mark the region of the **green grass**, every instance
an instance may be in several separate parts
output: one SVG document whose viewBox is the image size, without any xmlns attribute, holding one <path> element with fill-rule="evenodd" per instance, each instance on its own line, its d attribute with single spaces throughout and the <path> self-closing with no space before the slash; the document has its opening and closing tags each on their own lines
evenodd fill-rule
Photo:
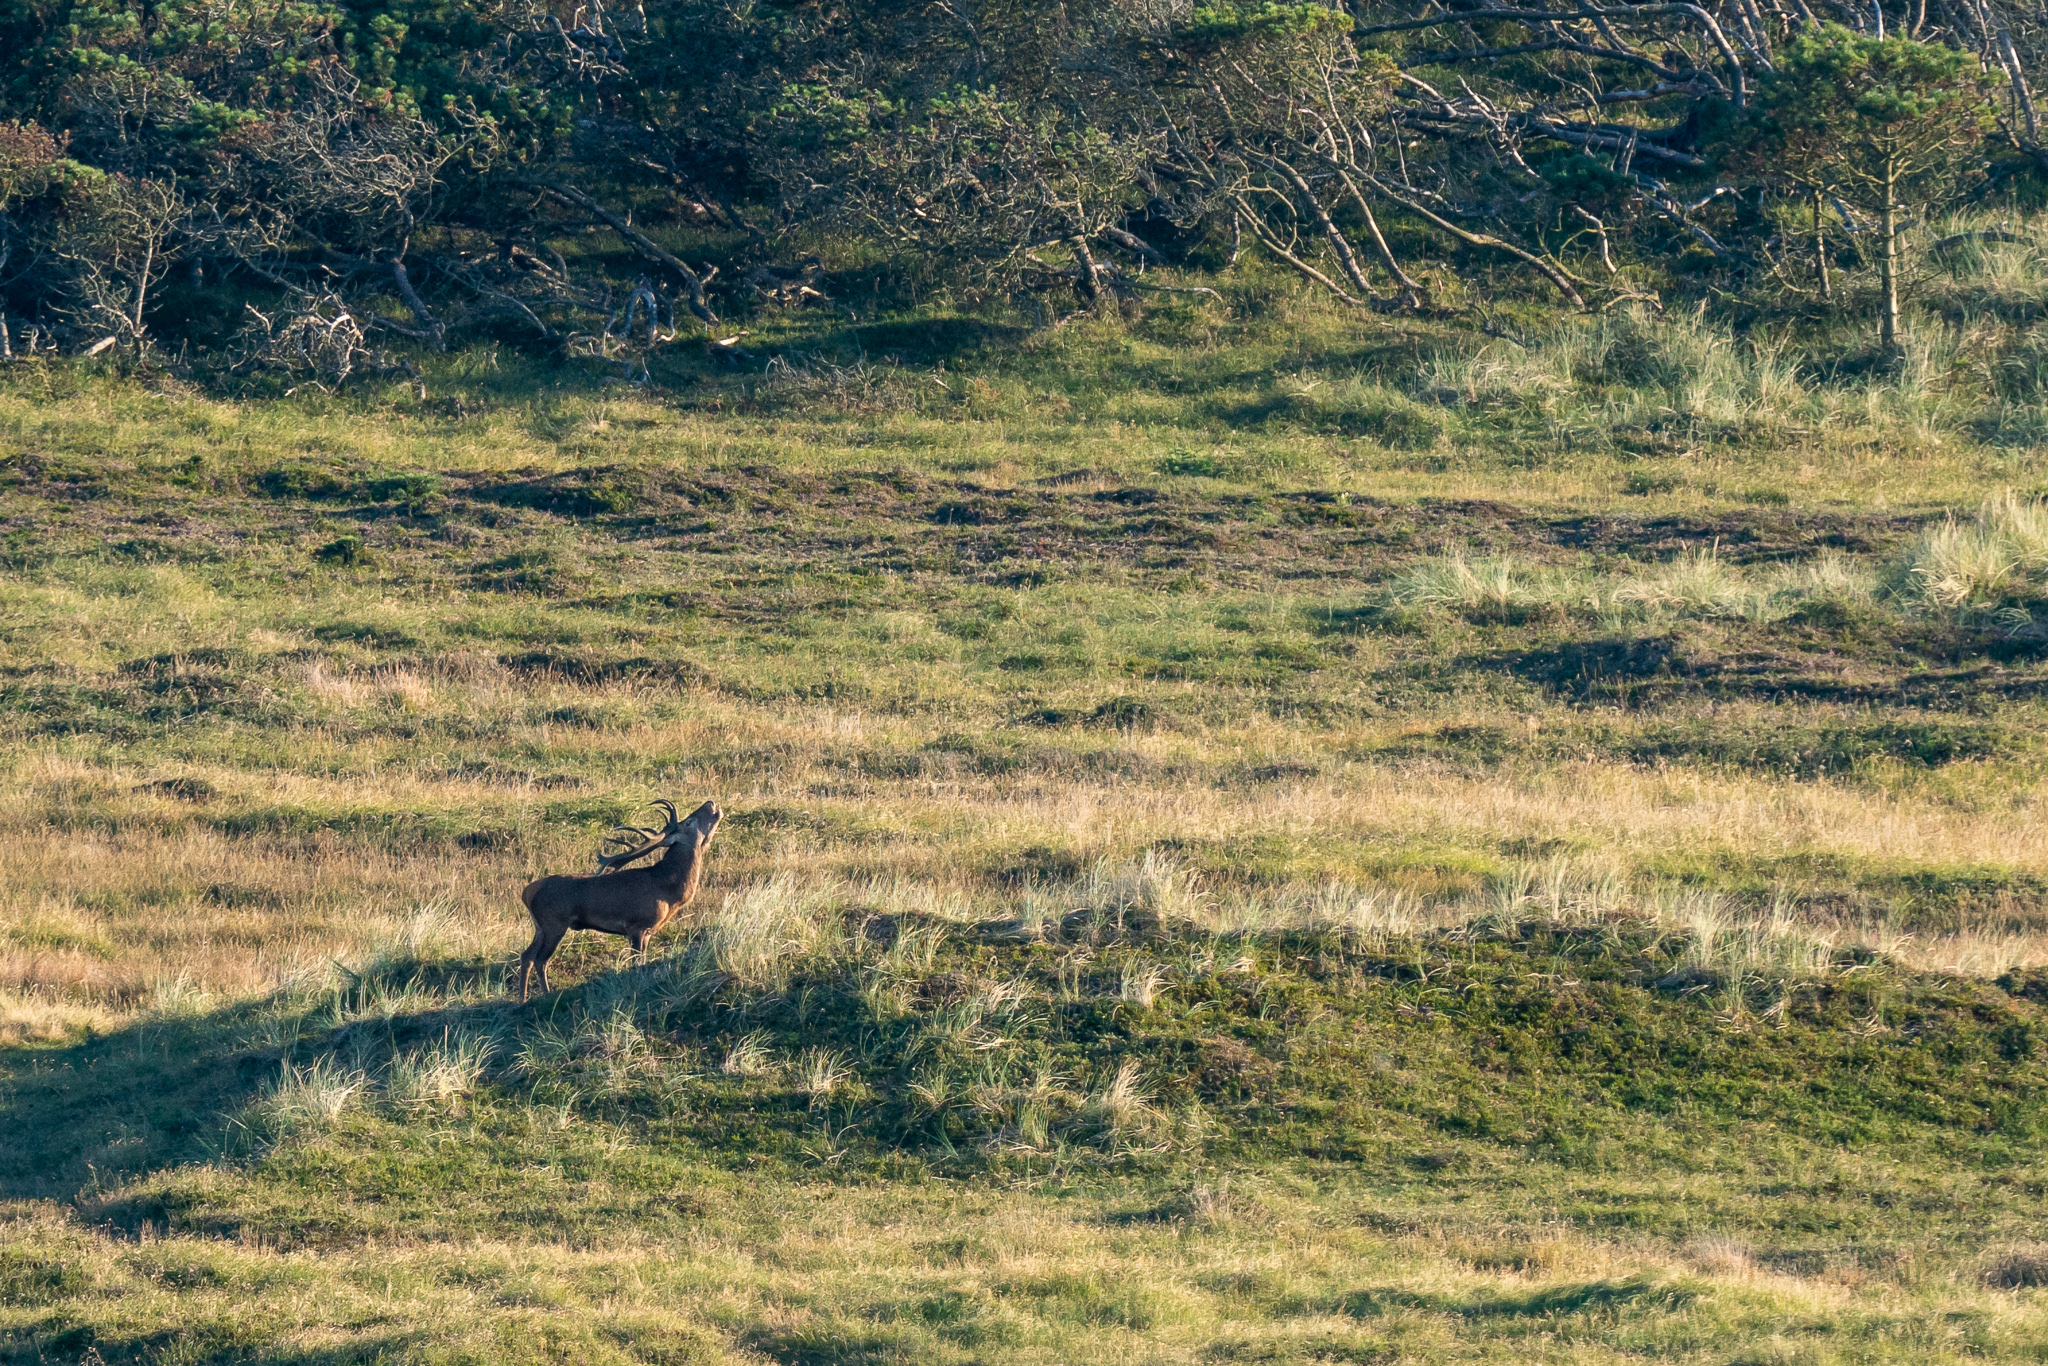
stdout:
<svg viewBox="0 0 2048 1366">
<path fill-rule="evenodd" d="M 1233 1352 L 1264 1360 L 1366 1359 L 1390 1350 L 1528 1360 L 1537 1323 L 1595 1355 L 1767 1349 L 1792 1308 L 1846 1360 L 1923 1360 L 2007 1353 L 2039 1339 L 2032 1309 L 1967 1282 L 1996 1272 L 1983 1249 L 2032 1246 L 2040 1176 L 2043 1008 L 1988 985 L 1935 981 L 1844 957 L 1797 978 L 1709 936 L 1612 921 L 1475 921 L 1449 936 L 1207 935 L 1131 907 L 1069 917 L 1048 941 L 1020 943 L 1015 930 L 851 913 L 801 946 L 742 914 L 650 969 L 606 974 L 530 1008 L 506 1003 L 493 965 L 428 951 L 223 1011 L 153 1018 L 93 1042 L 17 1055 L 7 1075 L 11 1196 L 67 1192 L 75 1215 L 24 1201 L 0 1275 L 19 1360 L 90 1346 L 106 1359 L 302 1359 L 314 1323 L 346 1359 L 666 1359 L 677 1341 L 786 1359 L 1031 1359 L 1065 1351 Z M 289 1293 L 299 1322 L 258 1314 L 254 1297 Z M 815 919 L 817 902 L 775 904 L 772 915 Z M 541 1310 L 563 1336 L 526 1337 Z"/>
<path fill-rule="evenodd" d="M 0 865 L 0 1361 L 1894 1361 L 2038 1359 L 2047 908 L 2038 449 L 2017 439 L 2033 396 L 1930 361 L 1924 376 L 1828 374 L 1698 320 L 1608 317 L 1476 338 L 1441 322 L 1353 323 L 1267 288 L 1029 335 L 984 317 L 765 317 L 741 367 L 675 352 L 648 393 L 513 356 L 435 358 L 417 388 L 232 399 L 23 364 L 0 395 Z M 640 967 L 613 941 L 573 935 L 554 964 L 561 990 L 522 1009 L 506 997 L 526 876 L 586 866 L 599 834 L 655 794 L 725 807 L 705 897 Z M 1936 303 L 1973 327 L 2023 273 L 2010 261 L 1962 266 Z"/>
</svg>

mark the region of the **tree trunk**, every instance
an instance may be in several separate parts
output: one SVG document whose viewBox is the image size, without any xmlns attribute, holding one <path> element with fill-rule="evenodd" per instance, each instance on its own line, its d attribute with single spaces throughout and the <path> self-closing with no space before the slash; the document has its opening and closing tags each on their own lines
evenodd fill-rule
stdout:
<svg viewBox="0 0 2048 1366">
<path fill-rule="evenodd" d="M 1089 246 L 1086 232 L 1076 234 L 1074 240 L 1084 276 L 1083 291 L 1093 307 L 1099 307 L 1106 301 L 1107 297 L 1101 278 L 1101 269 Z"/>
<path fill-rule="evenodd" d="M 681 280 L 690 296 L 688 307 L 702 322 L 716 326 L 717 318 L 709 308 L 702 277 L 672 254 L 632 227 L 627 220 L 605 208 L 589 196 L 569 186 L 534 182 L 531 188 L 591 214 L 612 228 L 640 255 L 665 266 Z"/>
<path fill-rule="evenodd" d="M 141 270 L 136 282 L 136 291 L 132 320 L 135 335 L 139 342 L 143 334 L 143 316 L 156 249 L 156 242 L 152 239 L 147 242 Z"/>
<path fill-rule="evenodd" d="M 1823 300 L 1832 300 L 1831 287 L 1830 264 L 1825 244 L 1822 211 L 1822 197 L 1819 189 L 1814 189 L 1812 196 L 1813 243 Z"/>
<path fill-rule="evenodd" d="M 410 280 L 409 273 L 401 258 L 391 261 L 390 271 L 401 298 L 415 318 L 433 350 L 440 353 L 446 351 L 445 328 L 434 316 L 418 293 Z"/>
<path fill-rule="evenodd" d="M 1900 320 L 1898 266 L 1898 213 L 1896 164 L 1887 158 L 1882 189 L 1883 197 L 1881 227 L 1881 288 L 1880 341 L 1886 351 L 1895 353 L 1899 348 L 1899 326 Z"/>
</svg>

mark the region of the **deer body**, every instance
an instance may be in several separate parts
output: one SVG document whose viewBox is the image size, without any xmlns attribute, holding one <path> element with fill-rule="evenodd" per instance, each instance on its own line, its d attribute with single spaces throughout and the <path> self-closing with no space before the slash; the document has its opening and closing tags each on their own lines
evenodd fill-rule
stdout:
<svg viewBox="0 0 2048 1366">
<path fill-rule="evenodd" d="M 676 820 L 673 806 L 663 802 L 670 814 L 668 826 L 650 841 L 639 848 L 599 860 L 609 871 L 665 845 L 667 851 L 657 864 L 589 875 L 551 875 L 528 884 L 520 895 L 536 926 L 533 941 L 520 957 L 519 974 L 521 1001 L 526 1000 L 533 971 L 537 967 L 541 992 L 550 990 L 546 965 L 568 931 L 582 929 L 626 937 L 639 960 L 645 960 L 648 941 L 696 897 L 702 878 L 705 852 L 723 814 L 714 802 L 706 802 L 686 819 Z"/>
</svg>

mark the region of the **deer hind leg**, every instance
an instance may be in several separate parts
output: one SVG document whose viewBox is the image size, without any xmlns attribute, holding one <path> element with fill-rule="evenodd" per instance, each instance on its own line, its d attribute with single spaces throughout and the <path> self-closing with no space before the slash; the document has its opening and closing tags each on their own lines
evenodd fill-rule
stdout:
<svg viewBox="0 0 2048 1366">
<path fill-rule="evenodd" d="M 533 942 L 522 955 L 520 967 L 521 1002 L 527 999 L 530 970 L 537 969 L 541 994 L 546 994 L 550 989 L 547 964 L 566 932 L 566 928 L 553 928 L 537 926 Z"/>
</svg>

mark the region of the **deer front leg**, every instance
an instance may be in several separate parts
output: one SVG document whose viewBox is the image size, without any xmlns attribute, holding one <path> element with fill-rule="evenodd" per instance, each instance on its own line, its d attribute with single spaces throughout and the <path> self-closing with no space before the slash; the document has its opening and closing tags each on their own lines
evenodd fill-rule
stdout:
<svg viewBox="0 0 2048 1366">
<path fill-rule="evenodd" d="M 642 930 L 629 935 L 629 943 L 636 962 L 644 966 L 648 959 L 647 947 L 652 930 Z"/>
</svg>

